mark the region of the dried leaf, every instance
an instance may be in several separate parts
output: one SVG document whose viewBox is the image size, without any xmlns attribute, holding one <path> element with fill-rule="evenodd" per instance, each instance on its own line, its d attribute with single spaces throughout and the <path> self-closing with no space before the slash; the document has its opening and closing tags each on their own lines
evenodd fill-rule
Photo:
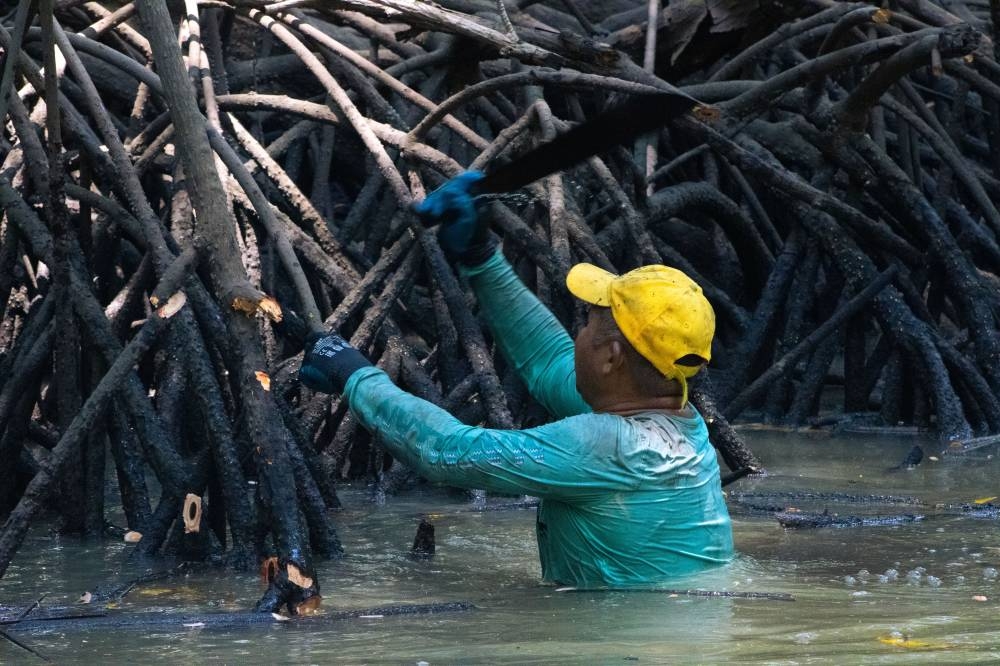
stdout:
<svg viewBox="0 0 1000 666">
<path fill-rule="evenodd" d="M 128 531 L 124 536 L 124 543 L 138 543 L 142 538 L 142 534 L 137 531 Z"/>
<path fill-rule="evenodd" d="M 751 23 L 754 13 L 758 11 L 760 4 L 758 0 L 706 0 L 708 12 L 712 18 L 712 26 L 709 32 L 716 33 L 728 32 L 745 28 Z"/>
<path fill-rule="evenodd" d="M 286 567 L 289 581 L 302 588 L 310 588 L 313 584 L 313 579 L 303 574 L 299 568 L 294 563 L 289 563 Z"/>
<path fill-rule="evenodd" d="M 708 14 L 707 8 L 704 0 L 688 0 L 684 2 L 674 2 L 662 10 L 657 23 L 659 46 L 670 53 L 670 61 L 672 65 L 693 39 L 701 23 Z"/>
<path fill-rule="evenodd" d="M 981 498 L 973 500 L 973 503 L 978 505 L 985 504 L 989 503 L 997 499 L 997 496 L 992 496 L 990 497 Z"/>
<path fill-rule="evenodd" d="M 266 372 L 262 371 L 255 371 L 256 378 L 262 387 L 266 391 L 270 391 L 270 383 L 271 381 L 269 376 Z"/>
</svg>

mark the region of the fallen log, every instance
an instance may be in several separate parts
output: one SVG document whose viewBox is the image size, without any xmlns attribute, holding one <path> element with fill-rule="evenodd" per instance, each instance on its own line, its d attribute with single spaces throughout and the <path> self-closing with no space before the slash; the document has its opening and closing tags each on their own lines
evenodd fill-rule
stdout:
<svg viewBox="0 0 1000 666">
<path fill-rule="evenodd" d="M 470 602 L 459 601 L 431 604 L 394 605 L 355 610 L 297 616 L 293 618 L 272 613 L 250 612 L 220 613 L 194 613 L 156 612 L 132 613 L 108 610 L 104 615 L 82 615 L 74 617 L 31 618 L 20 622 L 4 623 L 8 631 L 15 630 L 20 633 L 58 630 L 62 632 L 75 631 L 115 630 L 160 631 L 182 631 L 195 628 L 228 629 L 246 627 L 273 627 L 280 626 L 313 630 L 351 620 L 473 611 L 476 607 Z"/>
<path fill-rule="evenodd" d="M 908 496 L 882 495 L 861 495 L 843 492 L 823 492 L 792 490 L 785 491 L 730 491 L 727 497 L 737 502 L 759 502 L 767 500 L 794 501 L 805 501 L 827 503 L 832 502 L 839 503 L 865 505 L 873 504 L 882 505 L 890 505 L 895 504 L 902 505 L 925 506 L 925 502 L 919 498 Z"/>
<path fill-rule="evenodd" d="M 966 503 L 958 507 L 961 516 L 979 519 L 990 519 L 995 520 L 1000 518 L 1000 506 L 992 503 L 978 504 L 972 504 Z"/>
<path fill-rule="evenodd" d="M 45 656 L 34 648 L 29 645 L 22 640 L 11 635 L 7 631 L 0 629 L 0 637 L 10 642 L 19 648 L 31 654 L 42 661 L 51 662 L 52 660 Z"/>
<path fill-rule="evenodd" d="M 801 529 L 818 528 L 842 528 L 896 526 L 917 522 L 924 520 L 925 516 L 918 514 L 906 514 L 886 516 L 844 516 L 826 513 L 784 512 L 778 512 L 774 516 L 781 526 L 785 528 Z"/>
<path fill-rule="evenodd" d="M 110 602 L 120 601 L 137 587 L 147 583 L 171 578 L 191 569 L 190 565 L 184 562 L 169 570 L 151 572 L 137 577 L 124 583 L 112 583 L 98 585 L 84 593 L 81 598 L 85 600 L 84 602 L 96 606 L 101 606 Z"/>
<path fill-rule="evenodd" d="M 1000 444 L 1000 435 L 991 435 L 991 436 L 969 439 L 970 440 L 952 442 L 949 446 L 942 451 L 942 455 L 957 456 Z"/>
<path fill-rule="evenodd" d="M 30 616 L 26 616 L 23 609 L 0 607 L 0 626 L 12 625 L 27 620 L 43 622 L 43 621 L 65 619 L 70 620 L 79 618 L 98 617 L 106 615 L 108 611 L 103 605 L 95 607 L 79 605 L 63 607 L 40 607 L 31 612 Z"/>
<path fill-rule="evenodd" d="M 795 601 L 795 597 L 787 593 L 759 592 L 752 591 L 742 592 L 723 590 L 683 589 L 661 588 L 611 588 L 591 589 L 569 588 L 557 588 L 556 592 L 571 592 L 576 593 L 599 592 L 603 593 L 612 592 L 647 593 L 665 594 L 669 596 L 679 596 L 717 598 L 727 598 L 757 600 L 786 601 Z"/>
</svg>

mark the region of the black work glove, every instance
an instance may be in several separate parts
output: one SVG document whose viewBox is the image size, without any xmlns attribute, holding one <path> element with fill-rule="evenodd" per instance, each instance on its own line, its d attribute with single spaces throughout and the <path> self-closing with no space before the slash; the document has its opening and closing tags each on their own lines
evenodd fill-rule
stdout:
<svg viewBox="0 0 1000 666">
<path fill-rule="evenodd" d="M 299 379 L 304 385 L 313 390 L 325 393 L 342 393 L 350 376 L 358 369 L 372 366 L 371 362 L 338 333 L 314 334 L 307 339 L 302 364 L 299 371 Z"/>
<path fill-rule="evenodd" d="M 480 265 L 492 256 L 496 250 L 497 242 L 490 233 L 488 224 L 477 215 L 473 186 L 485 176 L 479 171 L 467 171 L 451 179 L 430 194 L 422 201 L 415 204 L 413 208 L 427 226 L 439 224 L 438 237 L 439 243 L 448 260 L 472 267 Z"/>
</svg>

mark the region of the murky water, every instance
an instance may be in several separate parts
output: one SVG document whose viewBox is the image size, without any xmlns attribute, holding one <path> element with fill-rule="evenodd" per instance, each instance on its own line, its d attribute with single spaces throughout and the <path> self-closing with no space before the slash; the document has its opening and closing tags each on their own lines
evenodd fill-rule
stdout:
<svg viewBox="0 0 1000 666">
<path fill-rule="evenodd" d="M 795 602 L 678 596 L 658 593 L 566 593 L 541 585 L 533 532 L 534 511 L 471 513 L 463 500 L 438 489 L 409 494 L 379 508 L 368 504 L 364 488 L 341 489 L 346 509 L 335 517 L 348 556 L 320 567 L 325 610 L 358 609 L 388 604 L 470 600 L 475 610 L 430 616 L 351 619 L 315 631 L 288 624 L 275 627 L 229 630 L 179 627 L 172 631 L 55 631 L 15 634 L 58 663 L 418 663 L 702 663 L 733 662 L 787 664 L 838 663 L 984 663 L 1000 661 L 999 583 L 1000 545 L 997 521 L 935 515 L 934 503 L 962 503 L 1000 493 L 1000 463 L 986 451 L 964 460 L 924 461 L 916 470 L 885 473 L 902 458 L 915 440 L 889 439 L 869 440 L 747 433 L 773 474 L 765 479 L 738 481 L 730 490 L 759 493 L 798 490 L 917 496 L 931 506 L 858 506 L 821 500 L 780 499 L 787 506 L 845 514 L 927 513 L 925 521 L 894 527 L 783 531 L 772 518 L 733 514 L 740 560 L 727 569 L 680 583 L 676 587 L 793 594 Z M 35 530 L 0 586 L 0 606 L 28 603 L 47 591 L 46 606 L 70 603 L 96 583 L 128 579 L 143 571 L 127 561 L 124 544 L 84 545 Z M 137 612 L 160 608 L 178 611 L 245 610 L 263 591 L 256 576 L 206 571 L 143 586 L 126 597 L 120 607 Z M 421 514 L 431 514 L 437 531 L 437 555 L 429 562 L 414 562 L 405 557 Z M 0 639 L 1 663 L 42 663 Z"/>
</svg>

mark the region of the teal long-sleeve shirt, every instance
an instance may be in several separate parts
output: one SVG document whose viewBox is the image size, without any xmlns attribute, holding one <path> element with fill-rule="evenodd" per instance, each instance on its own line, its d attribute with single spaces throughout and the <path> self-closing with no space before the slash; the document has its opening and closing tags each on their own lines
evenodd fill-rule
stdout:
<svg viewBox="0 0 1000 666">
<path fill-rule="evenodd" d="M 721 490 L 719 468 L 704 420 L 694 409 L 688 418 L 653 411 L 627 417 L 593 413 L 576 390 L 573 341 L 558 321 L 523 284 L 499 252 L 481 266 L 464 270 L 504 355 L 516 369 L 534 397 L 559 421 L 527 430 L 495 430 L 465 425 L 442 409 L 397 388 L 383 371 L 367 367 L 352 374 L 343 393 L 362 424 L 378 436 L 386 449 L 429 480 L 456 486 L 541 497 L 536 529 L 543 579 L 577 587 L 623 587 L 652 584 L 728 562 L 733 556 L 731 525 Z"/>
</svg>

